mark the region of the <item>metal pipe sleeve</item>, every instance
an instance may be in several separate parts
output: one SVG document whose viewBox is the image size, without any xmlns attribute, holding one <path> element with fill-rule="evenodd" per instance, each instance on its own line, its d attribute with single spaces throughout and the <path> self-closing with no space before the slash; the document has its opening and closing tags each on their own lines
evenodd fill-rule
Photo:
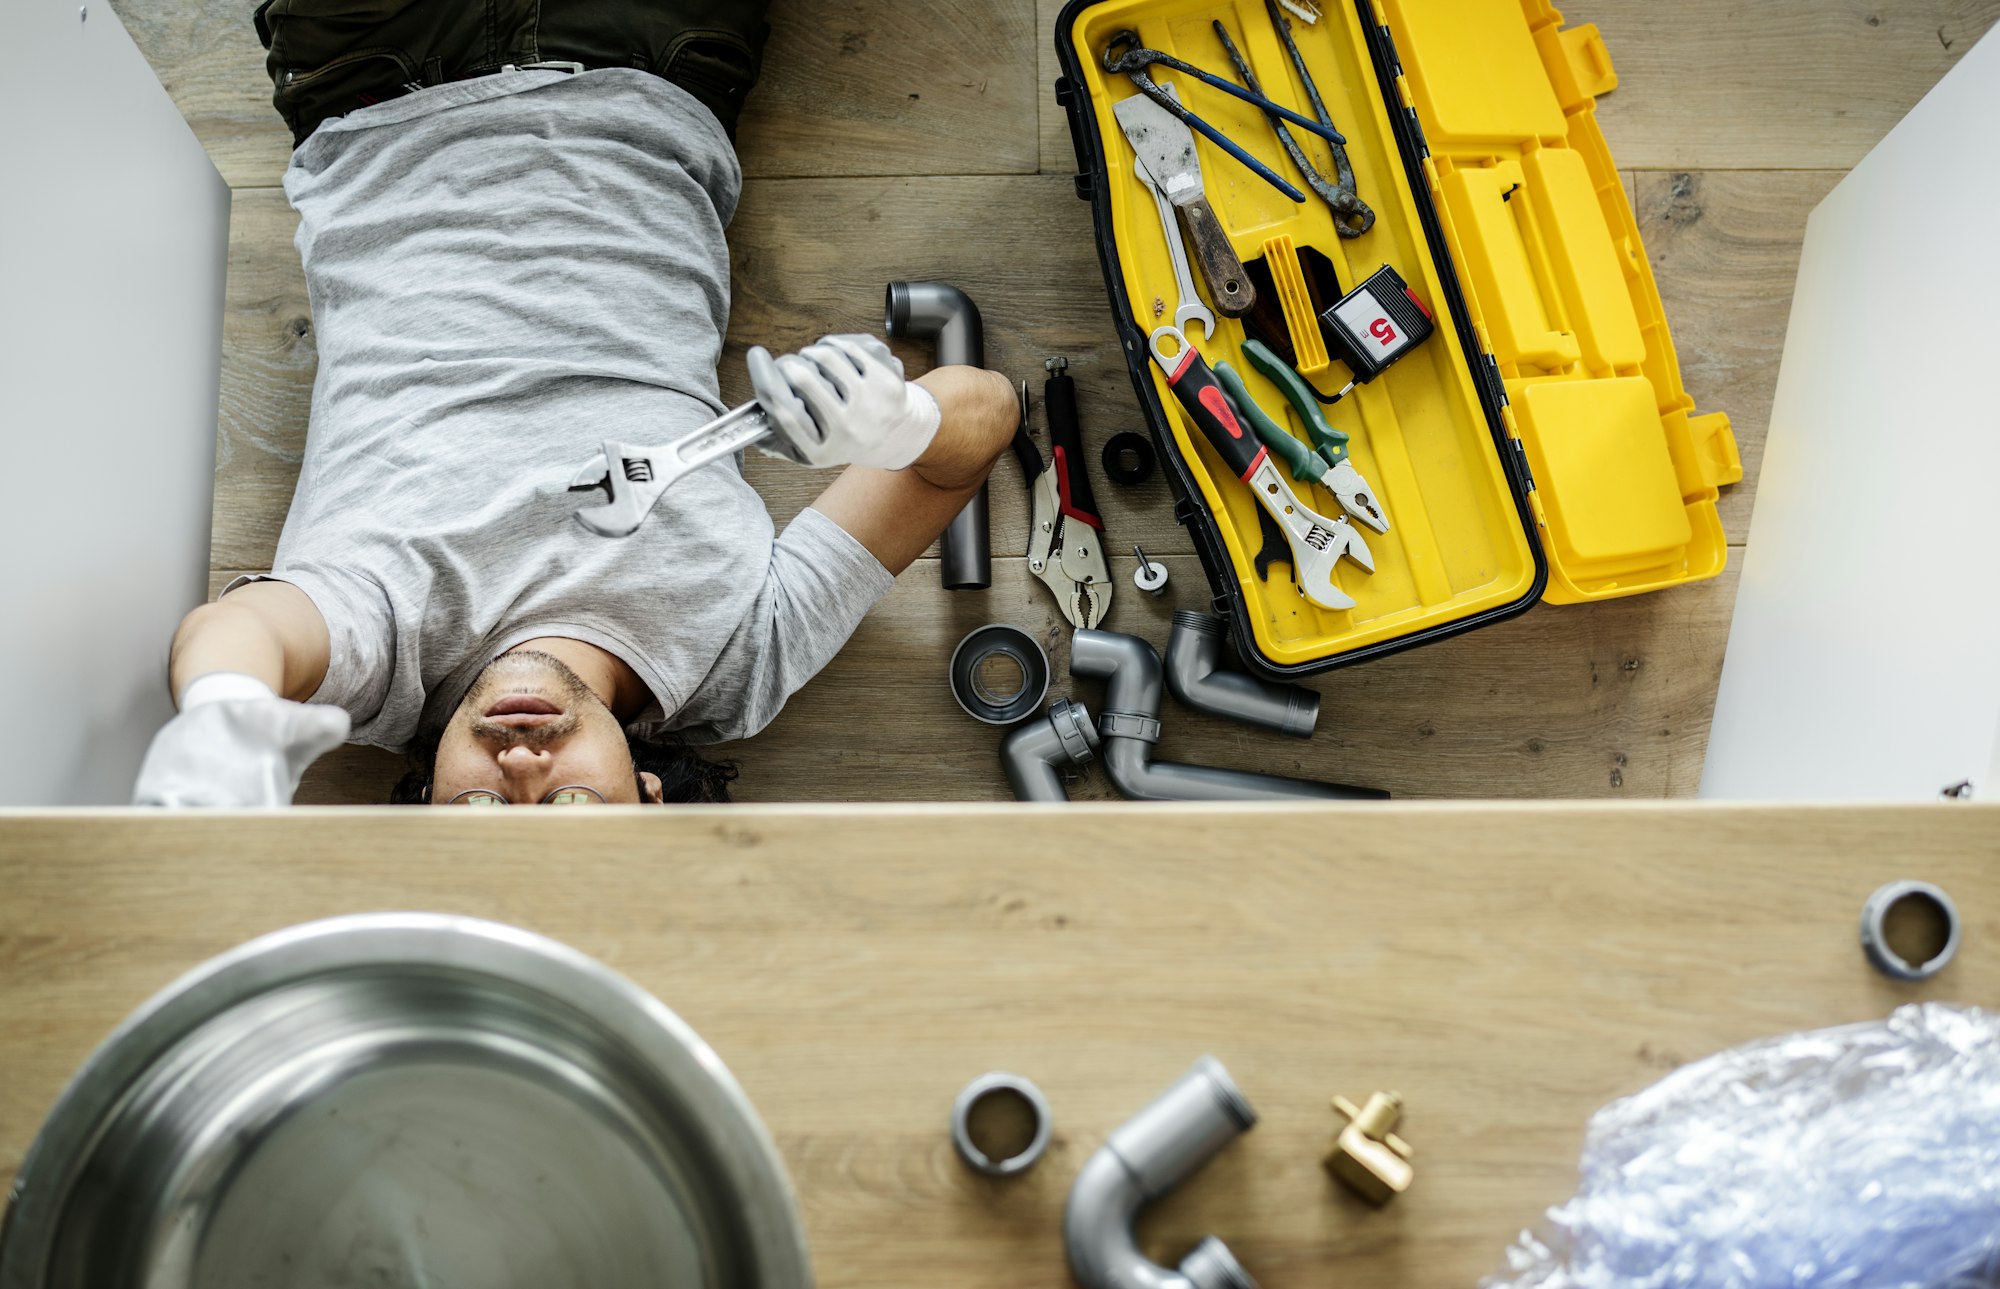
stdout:
<svg viewBox="0 0 2000 1289">
<path fill-rule="evenodd" d="M 1177 1271 L 1149 1261 L 1136 1245 L 1131 1226 L 1140 1208 L 1173 1190 L 1256 1122 L 1256 1114 L 1217 1059 L 1205 1055 L 1174 1085 L 1120 1128 L 1087 1160 L 1072 1187 L 1063 1217 L 1066 1251 L 1073 1274 L 1083 1289 L 1258 1289 L 1254 1281 L 1219 1240 L 1209 1236 L 1183 1259 Z"/>
<path fill-rule="evenodd" d="M 1017 801 L 1061 802 L 1069 800 L 1060 770 L 1068 766 L 1082 767 L 1094 760 L 1101 742 L 1086 707 L 1061 698 L 1050 706 L 1047 719 L 1025 723 L 1011 731 L 1001 743 L 1000 759 Z"/>
<path fill-rule="evenodd" d="M 1311 737 L 1319 714 L 1320 695 L 1299 685 L 1266 683 L 1244 673 L 1225 669 L 1221 660 L 1222 642 L 1228 630 L 1225 620 L 1211 613 L 1177 609 L 1172 616 L 1172 627 L 1165 655 L 1164 671 L 1167 688 L 1181 703 L 1195 710 L 1301 738 Z"/>
<path fill-rule="evenodd" d="M 1960 919 L 1955 905 L 1944 890 L 1931 883 L 1905 880 L 1890 883 L 1877 889 L 1865 903 L 1861 921 L 1861 941 L 1867 957 L 1878 970 L 1894 979 L 1913 982 L 1925 980 L 1939 973 L 1954 957 L 1960 943 Z M 1943 929 L 1944 938 L 1931 957 L 1923 962 L 1910 962 L 1891 947 L 1886 924 L 1892 907 L 1906 900 L 1927 902 Z"/>
<path fill-rule="evenodd" d="M 1133 800 L 1318 800 L 1380 799 L 1388 794 L 1376 790 L 1209 767 L 1154 761 L 1151 755 L 1160 735 L 1159 711 L 1164 681 L 1159 657 L 1143 639 L 1117 633 L 1079 628 L 1073 635 L 1070 664 L 1072 675 L 1106 680 L 1105 704 L 1099 719 L 1100 755 L 1110 779 L 1121 794 Z"/>
<path fill-rule="evenodd" d="M 976 305 L 963 291 L 946 283 L 897 281 L 886 285 L 885 328 L 890 337 L 934 341 L 934 364 L 984 367 L 982 318 Z M 988 493 L 984 484 L 944 531 L 939 552 L 943 584 L 947 590 L 986 589 L 991 581 Z"/>
<path fill-rule="evenodd" d="M 965 1087 L 954 1101 L 951 1128 L 955 1149 L 966 1163 L 980 1173 L 996 1177 L 1009 1176 L 1023 1172 L 1039 1160 L 1045 1152 L 1052 1133 L 1052 1117 L 1046 1098 L 1032 1081 L 1010 1073 L 995 1071 L 981 1076 Z M 1010 1093 L 1020 1096 L 1033 1113 L 1035 1126 L 1030 1142 L 1017 1154 L 997 1160 L 988 1156 L 973 1139 L 970 1121 L 973 1108 L 985 1098 L 996 1093 Z"/>
</svg>

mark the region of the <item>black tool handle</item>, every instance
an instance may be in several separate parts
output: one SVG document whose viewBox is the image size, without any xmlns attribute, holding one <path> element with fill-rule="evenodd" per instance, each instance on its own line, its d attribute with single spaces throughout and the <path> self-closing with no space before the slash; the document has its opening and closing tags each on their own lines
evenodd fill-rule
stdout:
<svg viewBox="0 0 2000 1289">
<path fill-rule="evenodd" d="M 1237 415 L 1226 394 L 1199 352 L 1188 345 L 1167 378 L 1177 398 L 1230 468 L 1241 478 L 1247 479 L 1267 453 L 1263 445 Z"/>
<path fill-rule="evenodd" d="M 1063 370 L 1051 375 L 1045 385 L 1045 406 L 1062 513 L 1101 530 L 1103 526 L 1087 471 L 1077 407 L 1075 381 Z"/>
</svg>

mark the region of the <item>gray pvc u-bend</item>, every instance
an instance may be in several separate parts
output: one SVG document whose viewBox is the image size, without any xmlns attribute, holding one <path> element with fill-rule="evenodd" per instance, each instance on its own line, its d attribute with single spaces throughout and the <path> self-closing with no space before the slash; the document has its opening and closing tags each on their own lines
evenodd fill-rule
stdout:
<svg viewBox="0 0 2000 1289">
<path fill-rule="evenodd" d="M 1217 1059 L 1205 1055 L 1174 1085 L 1120 1128 L 1086 1161 L 1071 1189 L 1063 1221 L 1066 1250 L 1072 1272 L 1083 1289 L 1258 1289 L 1255 1282 L 1218 1238 L 1208 1236 L 1182 1260 L 1177 1271 L 1147 1260 L 1134 1241 L 1132 1226 L 1139 1209 L 1174 1189 L 1256 1122 L 1256 1114 Z"/>
<path fill-rule="evenodd" d="M 1159 740 L 1163 675 L 1159 657 L 1147 642 L 1128 635 L 1082 628 L 1073 633 L 1070 662 L 1072 675 L 1106 680 L 1105 700 L 1097 723 L 1101 760 L 1116 789 L 1128 799 L 1181 801 L 1218 800 L 1378 799 L 1386 795 L 1380 791 L 1241 771 L 1152 760 L 1153 747 Z"/>
<path fill-rule="evenodd" d="M 946 283 L 897 281 L 886 285 L 885 328 L 890 337 L 934 341 L 934 364 L 984 367 L 982 318 L 976 305 L 964 291 Z M 941 537 L 940 560 L 943 584 L 947 590 L 986 589 L 991 581 L 988 495 L 984 485 L 951 522 Z"/>
<path fill-rule="evenodd" d="M 1320 697 L 1316 692 L 1297 685 L 1266 683 L 1246 674 L 1225 669 L 1222 662 L 1222 644 L 1228 630 L 1225 621 L 1212 613 L 1177 609 L 1172 616 L 1172 627 L 1163 663 L 1167 687 L 1177 700 L 1195 710 L 1302 738 L 1311 737 L 1319 714 Z"/>
<path fill-rule="evenodd" d="M 1029 721 L 1013 729 L 1001 743 L 1000 758 L 1016 800 L 1035 802 L 1060 802 L 1069 800 L 1061 772 L 1067 766 L 1083 767 L 1095 759 L 1100 740 L 1085 706 L 1061 698 L 1050 706 L 1046 718 Z"/>
</svg>

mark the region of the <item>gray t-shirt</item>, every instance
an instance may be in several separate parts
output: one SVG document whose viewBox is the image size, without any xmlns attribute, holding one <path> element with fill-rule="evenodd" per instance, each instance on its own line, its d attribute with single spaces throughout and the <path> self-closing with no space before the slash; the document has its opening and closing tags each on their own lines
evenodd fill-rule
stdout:
<svg viewBox="0 0 2000 1289">
<path fill-rule="evenodd" d="M 682 90 L 641 70 L 611 70 L 510 72 L 429 89 L 325 123 L 292 157 L 284 188 L 302 220 L 295 240 L 305 268 L 320 357 L 303 466 L 271 576 L 301 587 L 327 619 L 332 647 L 328 674 L 314 699 L 351 712 L 354 740 L 399 749 L 444 722 L 489 659 L 525 639 L 556 634 L 597 644 L 631 664 L 657 700 L 637 722 L 706 743 L 752 735 L 835 654 L 893 579 L 859 542 L 817 511 L 804 511 L 777 539 L 762 500 L 728 461 L 695 472 L 668 490 L 635 534 L 611 540 L 577 524 L 568 481 L 606 438 L 650 445 L 675 438 L 723 412 L 715 376 L 729 305 L 725 233 L 742 185 L 736 155 L 712 114 Z"/>
</svg>

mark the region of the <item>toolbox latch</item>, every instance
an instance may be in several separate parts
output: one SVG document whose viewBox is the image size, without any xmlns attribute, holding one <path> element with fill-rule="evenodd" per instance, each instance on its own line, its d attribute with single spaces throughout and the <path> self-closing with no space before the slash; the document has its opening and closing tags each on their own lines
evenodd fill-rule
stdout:
<svg viewBox="0 0 2000 1289">
<path fill-rule="evenodd" d="M 1551 26 L 1543 27 L 1534 33 L 1552 87 L 1564 112 L 1571 113 L 1590 106 L 1594 99 L 1610 92 L 1617 87 L 1617 77 L 1598 27 L 1594 24 L 1584 24 L 1560 31 Z"/>
<path fill-rule="evenodd" d="M 1689 418 L 1688 427 L 1705 482 L 1710 487 L 1739 483 L 1744 475 L 1739 452 L 1727 412 L 1714 412 Z"/>
</svg>

